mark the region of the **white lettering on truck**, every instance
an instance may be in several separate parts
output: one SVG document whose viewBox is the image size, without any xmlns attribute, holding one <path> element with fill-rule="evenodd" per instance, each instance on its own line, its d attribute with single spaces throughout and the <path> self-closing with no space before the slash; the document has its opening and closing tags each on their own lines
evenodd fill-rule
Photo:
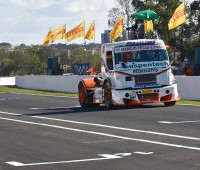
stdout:
<svg viewBox="0 0 200 170">
<path fill-rule="evenodd" d="M 138 69 L 143 68 L 158 67 L 169 67 L 169 63 L 166 61 L 162 61 L 164 62 L 156 62 L 142 63 L 135 63 L 131 65 L 127 65 L 129 64 L 125 65 L 126 68 L 140 68 Z"/>
</svg>

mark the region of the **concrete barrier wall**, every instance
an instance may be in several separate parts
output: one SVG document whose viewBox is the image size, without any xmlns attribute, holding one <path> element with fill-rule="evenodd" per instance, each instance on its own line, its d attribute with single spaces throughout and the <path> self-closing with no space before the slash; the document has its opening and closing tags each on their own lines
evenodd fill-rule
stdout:
<svg viewBox="0 0 200 170">
<path fill-rule="evenodd" d="M 15 85 L 15 77 L 0 77 L 0 85 Z"/>
<path fill-rule="evenodd" d="M 78 91 L 78 84 L 81 79 L 93 77 L 94 76 L 47 76 L 43 75 L 45 76 L 21 76 L 17 77 L 14 79 L 13 77 L 9 78 L 0 78 L 0 84 L 2 80 L 5 80 L 3 81 L 8 83 L 4 85 L 9 85 L 9 81 L 12 86 L 13 84 L 13 80 L 15 80 L 16 87 L 17 86 L 23 88 L 31 89 L 44 90 L 56 91 L 60 92 L 77 93 Z M 176 76 L 178 86 L 178 90 L 180 95 L 182 99 L 187 100 L 200 100 L 200 76 L 187 76 L 189 77 L 183 76 Z M 4 81 L 6 80 L 4 79 L 8 79 L 8 81 Z"/>
<path fill-rule="evenodd" d="M 45 76 L 22 76 L 16 77 L 16 86 L 23 88 L 39 90 L 47 90 L 60 92 L 77 93 L 78 91 L 78 84 L 81 79 L 86 78 L 93 77 L 91 76 L 47 76 L 43 75 Z"/>
<path fill-rule="evenodd" d="M 176 76 L 178 88 L 179 94 L 180 94 L 182 99 L 187 100 L 200 100 L 200 76 Z"/>
</svg>

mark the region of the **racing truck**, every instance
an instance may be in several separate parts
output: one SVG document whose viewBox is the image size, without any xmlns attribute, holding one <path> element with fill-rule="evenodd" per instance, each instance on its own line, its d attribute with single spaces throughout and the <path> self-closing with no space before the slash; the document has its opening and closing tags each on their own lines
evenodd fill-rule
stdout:
<svg viewBox="0 0 200 170">
<path fill-rule="evenodd" d="M 158 39 L 137 39 L 135 40 L 131 40 L 102 44 L 101 49 L 101 75 L 91 78 L 82 79 L 78 85 L 78 90 L 79 102 L 82 107 L 98 106 L 102 103 L 107 108 L 111 108 L 118 105 L 139 105 L 153 103 L 164 103 L 165 106 L 173 106 L 180 97 L 178 93 L 176 80 L 172 72 L 168 54 L 166 46 L 162 40 Z"/>
</svg>

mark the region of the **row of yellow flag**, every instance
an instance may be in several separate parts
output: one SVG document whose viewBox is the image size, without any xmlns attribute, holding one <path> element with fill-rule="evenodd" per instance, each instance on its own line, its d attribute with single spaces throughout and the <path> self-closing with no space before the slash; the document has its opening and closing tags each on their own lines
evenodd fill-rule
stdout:
<svg viewBox="0 0 200 170">
<path fill-rule="evenodd" d="M 86 39 L 90 40 L 94 39 L 95 33 L 95 21 L 93 21 L 90 26 L 86 34 L 85 33 L 85 22 L 80 23 L 80 24 L 68 32 L 66 34 L 66 24 L 52 31 L 51 28 L 49 30 L 43 42 L 43 45 L 47 46 L 52 43 L 56 40 L 61 39 L 67 39 L 68 43 L 69 42 L 75 39 L 80 37 L 84 37 L 84 39 Z"/>
<path fill-rule="evenodd" d="M 123 18 L 121 15 L 116 22 L 114 26 L 114 27 L 110 33 L 111 40 L 113 41 L 117 38 L 119 37 L 120 33 L 124 32 L 123 31 Z M 144 20 L 144 28 L 145 32 L 149 32 L 149 31 L 153 30 L 153 24 L 152 20 Z"/>
<path fill-rule="evenodd" d="M 168 26 L 168 30 L 169 30 L 173 29 L 182 24 L 186 22 L 186 9 L 184 1 L 182 4 L 178 6 L 178 7 L 173 14 L 171 19 L 169 21 Z M 110 33 L 111 40 L 113 41 L 117 38 L 119 37 L 120 33 L 122 33 L 123 29 L 123 18 L 121 15 L 116 22 L 113 29 Z M 152 20 L 144 20 L 144 31 L 147 32 L 148 32 L 154 29 Z"/>
<path fill-rule="evenodd" d="M 184 2 L 178 6 L 172 16 L 170 20 L 169 19 L 168 28 L 169 30 L 173 29 L 182 24 L 186 22 L 186 7 Z"/>
<path fill-rule="evenodd" d="M 85 22 L 80 23 L 80 24 L 68 32 L 66 34 L 66 24 L 65 24 L 59 28 L 55 29 L 56 30 L 51 31 L 51 28 L 48 32 L 43 43 L 43 45 L 48 45 L 56 40 L 61 39 L 67 39 L 68 43 L 76 38 L 83 37 L 86 39 L 90 40 L 94 39 L 95 33 L 95 22 L 93 21 L 88 30 L 86 34 L 85 33 Z M 169 20 L 168 27 L 169 30 L 173 29 L 182 24 L 186 22 L 186 9 L 184 1 L 182 4 L 178 6 L 178 7 L 173 14 L 171 19 Z M 123 31 L 123 18 L 121 15 L 116 22 L 111 32 L 110 33 L 111 40 L 113 41 L 117 38 L 119 37 L 120 33 L 124 32 Z M 144 20 L 144 28 L 145 32 L 148 32 L 154 29 L 152 20 Z"/>
</svg>

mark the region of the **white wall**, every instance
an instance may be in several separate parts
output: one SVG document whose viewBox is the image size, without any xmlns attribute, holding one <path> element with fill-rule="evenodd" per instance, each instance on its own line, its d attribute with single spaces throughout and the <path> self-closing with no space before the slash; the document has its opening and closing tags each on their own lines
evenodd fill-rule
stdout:
<svg viewBox="0 0 200 170">
<path fill-rule="evenodd" d="M 47 76 L 43 75 L 45 76 L 21 76 L 14 78 L 15 77 L 11 77 L 5 78 L 7 77 L 0 78 L 0 85 L 15 85 L 22 88 L 32 89 L 45 90 L 55 91 L 62 92 L 77 93 L 78 91 L 78 84 L 81 79 L 93 77 L 94 76 Z M 180 95 L 182 99 L 189 100 L 200 100 L 200 76 L 176 76 L 178 86 L 178 90 Z"/>
<path fill-rule="evenodd" d="M 0 85 L 15 85 L 15 77 L 0 77 Z"/>
<path fill-rule="evenodd" d="M 92 77 L 90 76 L 47 76 L 43 75 L 45 76 L 20 76 L 16 77 L 16 86 L 23 88 L 41 90 L 46 90 L 62 92 L 77 93 L 78 91 L 78 84 L 81 79 Z"/>
<path fill-rule="evenodd" d="M 178 88 L 179 94 L 180 94 L 182 99 L 189 100 L 200 100 L 200 76 L 176 76 Z"/>
</svg>

